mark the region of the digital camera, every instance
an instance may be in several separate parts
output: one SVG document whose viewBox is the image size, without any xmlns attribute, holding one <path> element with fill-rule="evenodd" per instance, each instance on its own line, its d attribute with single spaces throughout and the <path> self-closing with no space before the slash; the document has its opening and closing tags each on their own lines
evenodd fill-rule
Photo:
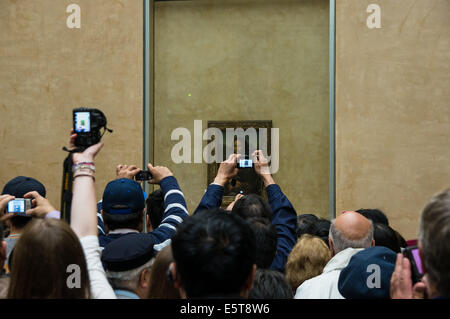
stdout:
<svg viewBox="0 0 450 319">
<path fill-rule="evenodd" d="M 237 168 L 253 168 L 254 166 L 253 160 L 246 157 L 247 158 L 239 159 L 237 164 Z"/>
<path fill-rule="evenodd" d="M 9 213 L 13 213 L 22 216 L 27 216 L 26 213 L 27 210 L 31 209 L 31 199 L 17 198 L 8 202 L 7 212 Z"/>
<path fill-rule="evenodd" d="M 152 177 L 151 173 L 148 171 L 141 171 L 135 175 L 135 180 L 138 181 L 147 181 L 151 179 Z"/>
<path fill-rule="evenodd" d="M 85 148 L 98 143 L 103 135 L 104 131 L 101 135 L 100 130 L 102 128 L 111 132 L 113 132 L 106 128 L 107 120 L 103 112 L 97 109 L 87 108 L 77 108 L 73 110 L 73 129 L 77 136 L 75 140 L 75 146 Z"/>
</svg>

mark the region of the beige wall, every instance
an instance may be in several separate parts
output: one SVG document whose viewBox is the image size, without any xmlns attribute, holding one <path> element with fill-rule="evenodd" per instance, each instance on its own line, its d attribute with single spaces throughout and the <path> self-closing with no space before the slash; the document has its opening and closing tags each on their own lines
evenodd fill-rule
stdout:
<svg viewBox="0 0 450 319">
<path fill-rule="evenodd" d="M 197 206 L 206 187 L 207 172 L 206 164 L 175 164 L 171 161 L 170 152 L 176 141 L 171 141 L 171 131 L 178 127 L 184 127 L 193 132 L 194 119 L 203 120 L 203 130 L 207 127 L 207 120 L 273 120 L 273 127 L 280 128 L 280 171 L 274 176 L 296 208 L 298 213 L 315 213 L 328 218 L 329 193 L 328 188 L 328 23 L 329 11 L 328 0 L 288 1 L 203 1 L 159 2 L 155 4 L 155 68 L 154 72 L 155 96 L 155 148 L 154 157 L 156 164 L 168 165 L 177 176 L 187 199 L 190 212 Z"/>
<path fill-rule="evenodd" d="M 191 211 L 199 201 L 206 185 L 206 165 L 171 164 L 170 151 L 175 142 L 170 140 L 170 133 L 178 126 L 192 130 L 194 118 L 202 120 L 204 129 L 208 120 L 273 120 L 273 126 L 280 128 L 281 169 L 275 176 L 300 213 L 311 212 L 328 217 L 328 1 L 252 1 L 157 2 L 155 14 L 155 117 L 154 136 L 156 148 L 153 155 L 156 163 L 170 166 L 179 178 Z M 450 52 L 449 1 L 339 0 L 337 4 L 336 123 L 336 172 L 337 210 L 377 207 L 386 211 L 393 225 L 408 238 L 416 237 L 420 211 L 432 194 L 448 186 L 449 173 L 446 169 L 450 155 L 447 146 L 450 136 L 449 114 Z M 0 186 L 19 174 L 35 177 L 46 184 L 50 198 L 59 208 L 62 162 L 66 154 L 59 149 L 65 145 L 73 107 L 92 106 L 104 109 L 114 133 L 104 137 L 106 146 L 98 160 L 97 198 L 100 197 L 106 182 L 114 177 L 114 166 L 120 163 L 142 163 L 142 1 L 77 0 L 82 10 L 82 29 L 73 31 L 66 27 L 66 6 L 74 1 L 38 0 L 1 0 L 0 5 L 0 144 L 3 150 L 0 171 Z M 382 28 L 370 30 L 366 26 L 366 7 L 372 3 L 380 4 L 382 11 Z"/>
<path fill-rule="evenodd" d="M 0 171 L 0 188 L 10 179 L 18 175 L 32 176 L 46 184 L 49 199 L 59 208 L 62 173 L 62 163 L 67 154 L 60 149 L 66 144 L 72 123 L 72 108 L 84 106 L 101 108 L 108 118 L 108 126 L 114 130 L 114 134 L 106 134 L 103 139 L 106 144 L 97 161 L 97 198 L 101 197 L 105 184 L 115 176 L 115 165 L 122 163 L 136 163 L 140 165 L 142 161 L 142 39 L 143 14 L 142 1 L 76 0 L 81 7 L 82 22 L 81 29 L 68 29 L 66 25 L 66 7 L 75 1 L 57 0 L 0 0 L 0 143 L 2 147 Z"/>
<path fill-rule="evenodd" d="M 398 229 L 406 238 L 417 238 L 418 220 L 421 210 L 433 194 L 450 186 L 449 158 L 450 124 L 449 112 L 450 90 L 450 2 L 446 0 L 376 0 L 337 0 L 337 51 L 336 74 L 336 139 L 337 210 L 378 207 L 386 212 L 394 228 Z M 381 6 L 382 28 L 369 30 L 366 26 L 366 8 L 372 2 Z"/>
</svg>

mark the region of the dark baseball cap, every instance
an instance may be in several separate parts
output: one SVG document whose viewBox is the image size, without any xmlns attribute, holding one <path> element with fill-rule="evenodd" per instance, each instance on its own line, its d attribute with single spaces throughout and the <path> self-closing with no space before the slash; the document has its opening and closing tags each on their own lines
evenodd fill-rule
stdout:
<svg viewBox="0 0 450 319">
<path fill-rule="evenodd" d="M 16 197 L 17 198 L 23 198 L 25 194 L 29 192 L 34 191 L 38 192 L 42 197 L 46 197 L 46 190 L 43 184 L 34 178 L 22 176 L 17 176 L 8 182 L 3 188 L 2 195 L 8 194 Z"/>
<path fill-rule="evenodd" d="M 142 210 L 145 206 L 145 200 L 143 192 L 139 183 L 130 179 L 124 178 L 114 180 L 108 183 L 104 191 L 102 201 L 102 210 L 107 213 L 114 215 L 130 214 Z M 118 205 L 122 207 L 117 208 Z"/>
<path fill-rule="evenodd" d="M 354 255 L 347 266 L 341 270 L 338 282 L 338 289 L 342 296 L 347 299 L 390 299 L 390 280 L 394 271 L 396 262 L 397 254 L 388 248 L 381 246 L 374 246 L 363 250 Z M 378 284 L 367 284 L 373 281 Z"/>
<path fill-rule="evenodd" d="M 154 247 L 155 242 L 150 234 L 142 233 L 129 233 L 131 234 L 126 234 L 114 240 L 106 246 L 102 252 L 102 256 L 101 259 L 105 269 L 111 271 L 120 272 L 134 269 L 139 267 L 150 261 L 156 254 Z"/>
</svg>

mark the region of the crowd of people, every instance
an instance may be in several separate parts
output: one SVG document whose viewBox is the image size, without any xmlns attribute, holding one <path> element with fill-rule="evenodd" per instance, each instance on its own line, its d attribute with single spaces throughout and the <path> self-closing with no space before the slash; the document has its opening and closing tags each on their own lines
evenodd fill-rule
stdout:
<svg viewBox="0 0 450 319">
<path fill-rule="evenodd" d="M 356 299 L 389 298 L 420 299 L 449 298 L 450 291 L 450 189 L 433 197 L 423 210 L 420 219 L 418 244 L 423 275 L 417 283 L 413 279 L 410 261 L 402 252 L 408 245 L 404 238 L 389 225 L 388 217 L 381 210 L 365 209 L 343 212 L 330 221 L 311 214 L 298 214 L 269 171 L 267 159 L 260 150 L 252 154 L 255 172 L 265 186 L 266 198 L 253 194 L 238 195 L 227 208 L 222 208 L 223 187 L 239 173 L 237 153 L 221 163 L 213 183 L 208 186 L 197 208 L 190 214 L 181 188 L 169 167 L 148 165 L 151 175 L 150 184 L 159 185 L 159 189 L 149 194 L 143 192 L 142 185 L 133 179 L 141 170 L 132 164 L 116 166 L 116 178 L 105 187 L 101 201 L 97 203 L 95 189 L 95 158 L 105 144 L 101 142 L 73 155 L 73 182 L 70 225 L 61 219 L 61 214 L 46 198 L 46 187 L 31 177 L 18 176 L 4 185 L 0 201 L 0 266 L 2 270 L 0 281 L 0 298 L 29 299 L 36 298 L 149 299 L 210 298 L 288 299 Z M 32 199 L 32 208 L 23 216 L 7 212 L 7 203 L 16 198 Z M 72 134 L 70 141 L 73 150 L 76 135 Z"/>
</svg>

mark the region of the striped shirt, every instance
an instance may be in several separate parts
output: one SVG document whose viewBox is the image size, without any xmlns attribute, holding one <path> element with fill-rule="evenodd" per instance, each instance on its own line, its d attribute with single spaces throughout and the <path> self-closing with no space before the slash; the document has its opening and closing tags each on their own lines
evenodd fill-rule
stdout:
<svg viewBox="0 0 450 319">
<path fill-rule="evenodd" d="M 186 206 L 184 195 L 181 190 L 175 177 L 171 176 L 168 176 L 161 181 L 160 186 L 164 196 L 164 212 L 161 223 L 158 227 L 147 235 L 152 236 L 155 243 L 154 249 L 158 251 L 170 244 L 172 236 L 175 234 L 177 226 L 189 215 Z M 98 231 L 100 246 L 104 247 L 112 241 L 128 233 L 129 232 L 119 233 L 112 233 L 106 234 L 105 227 L 100 214 L 98 214 Z"/>
</svg>

